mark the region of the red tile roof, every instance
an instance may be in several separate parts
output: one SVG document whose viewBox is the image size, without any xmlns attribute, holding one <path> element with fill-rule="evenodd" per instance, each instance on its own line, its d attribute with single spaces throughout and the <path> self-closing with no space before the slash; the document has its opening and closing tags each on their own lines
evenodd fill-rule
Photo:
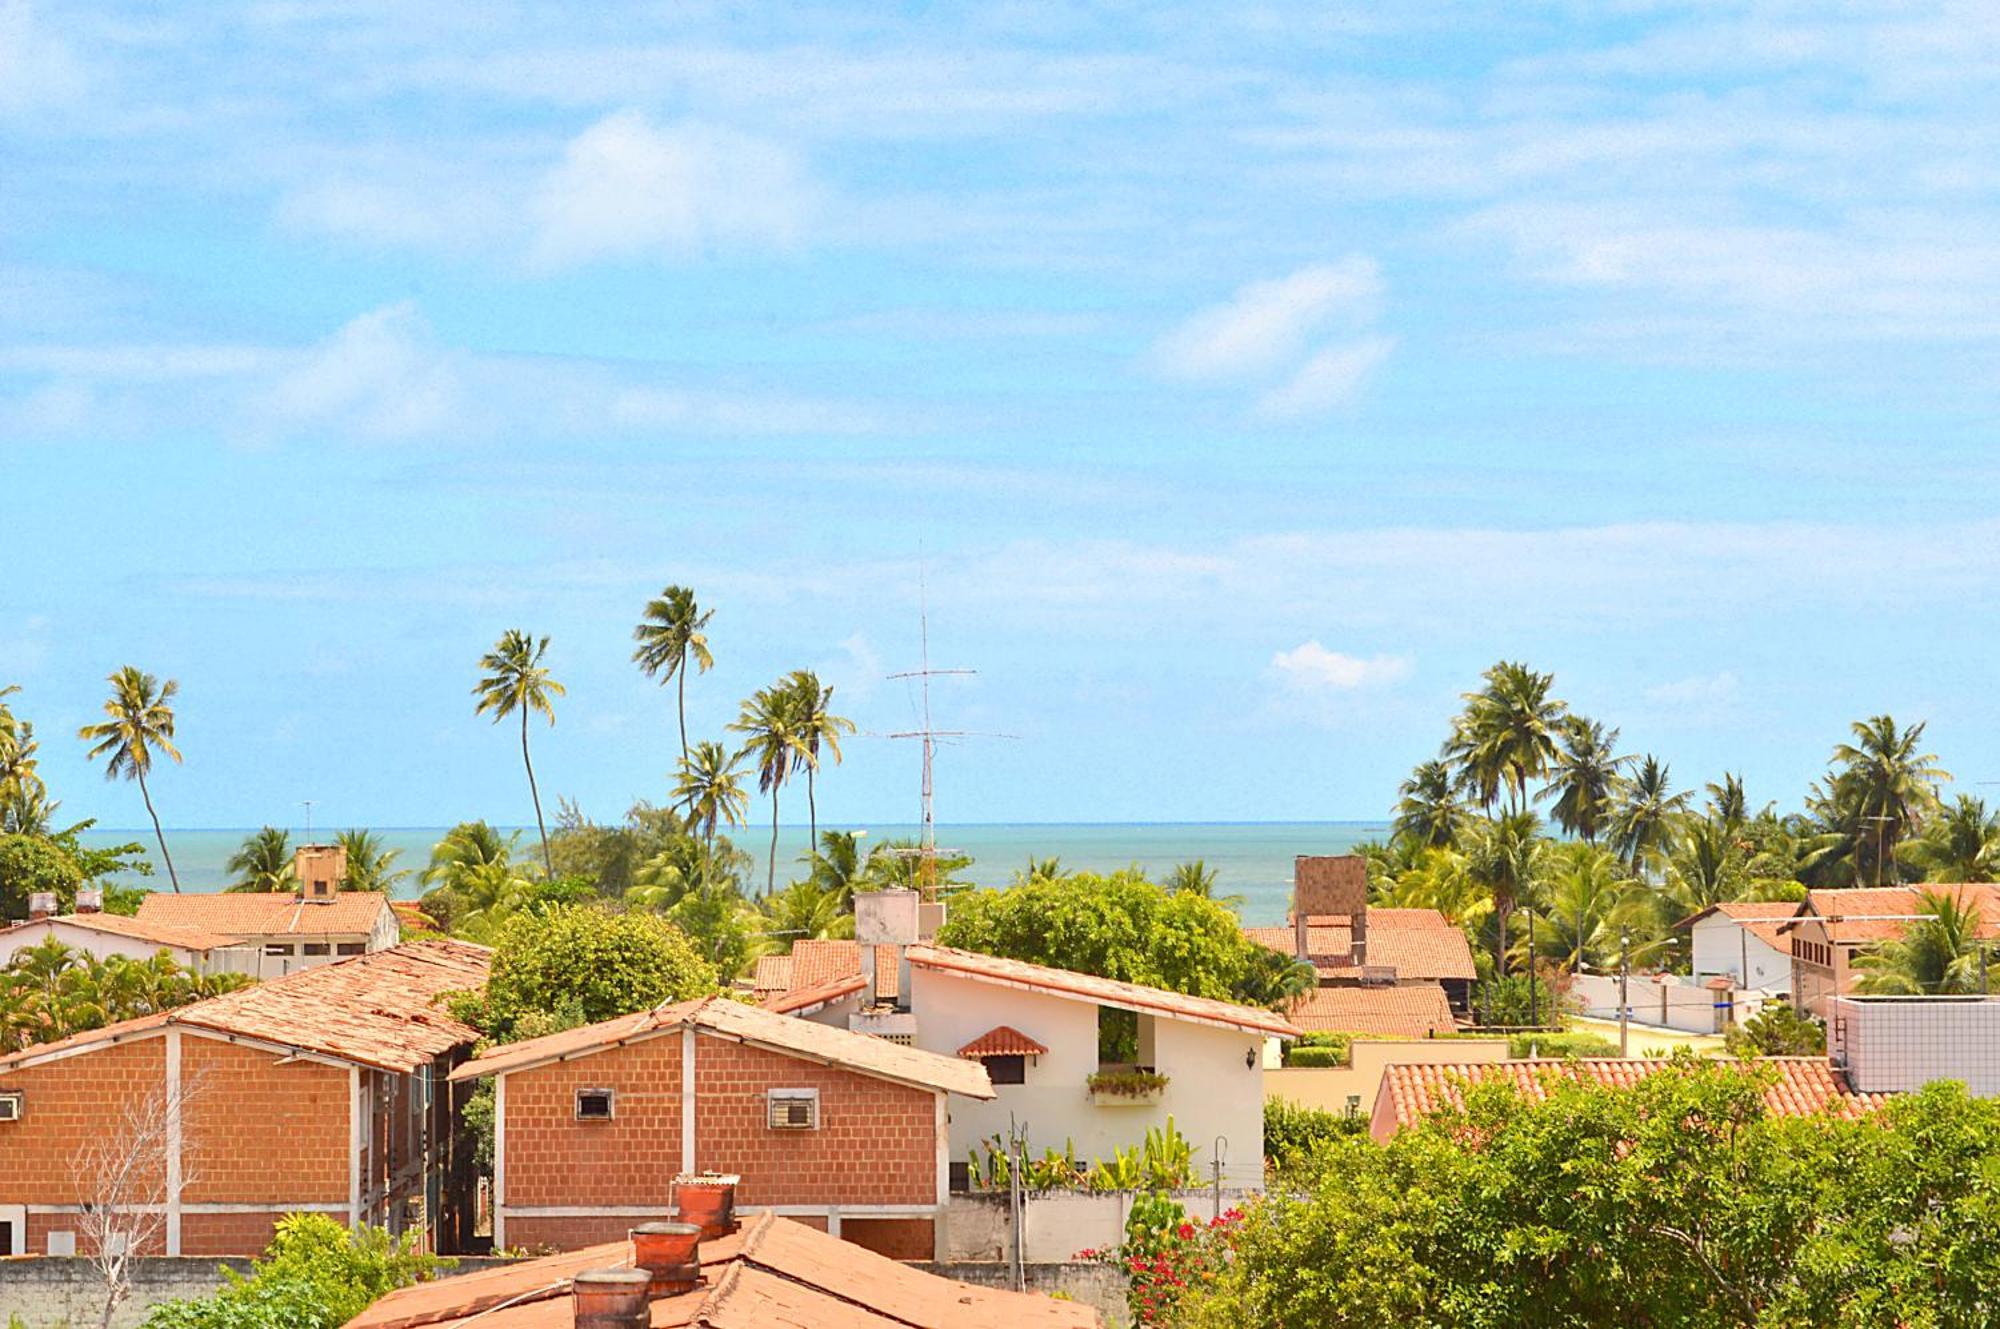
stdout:
<svg viewBox="0 0 2000 1329">
<path fill-rule="evenodd" d="M 1300 1031 L 1284 1018 L 1266 1009 L 1195 996 L 951 948 L 918 944 L 907 949 L 910 965 L 973 980 L 1032 990 L 1138 1012 L 1282 1037 L 1296 1037 Z"/>
<path fill-rule="evenodd" d="M 1287 1011 L 1292 1022 L 1307 1031 L 1346 1032 L 1413 1037 L 1454 1032 L 1455 1026 L 1445 991 L 1437 983 L 1414 983 L 1405 985 L 1321 987 L 1306 993 Z"/>
<path fill-rule="evenodd" d="M 242 944 L 240 938 L 198 928 L 157 923 L 132 917 L 101 913 L 64 914 L 50 919 L 25 922 L 0 930 L 0 935 L 50 924 L 61 924 L 165 947 L 174 947 L 191 951 L 208 951 Z"/>
<path fill-rule="evenodd" d="M 142 899 L 137 917 L 144 923 L 196 928 L 233 937 L 295 936 L 353 936 L 371 934 L 391 907 L 385 894 L 371 891 L 341 892 L 325 900 L 305 900 L 291 893 L 232 892 L 203 894 L 150 893 Z"/>
<path fill-rule="evenodd" d="M 698 1329 L 776 1329 L 811 1326 L 815 1329 L 1078 1329 L 1098 1323 L 1094 1311 L 1076 1303 L 960 1283 L 929 1274 L 787 1219 L 766 1214 L 750 1220 L 742 1234 L 701 1244 L 703 1285 L 692 1292 L 652 1302 L 653 1329 L 684 1325 Z M 576 1273 L 591 1269 L 633 1267 L 630 1243 L 621 1242 L 423 1284 L 392 1293 L 349 1322 L 349 1329 L 574 1329 L 570 1283 Z"/>
<path fill-rule="evenodd" d="M 760 956 L 756 961 L 751 982 L 751 989 L 760 999 L 774 993 L 784 992 L 791 987 L 791 958 L 789 954 Z"/>
<path fill-rule="evenodd" d="M 1470 947 L 1463 931 L 1437 910 L 1416 908 L 1371 908 L 1367 915 L 1367 964 L 1394 967 L 1402 979 L 1469 980 L 1478 977 Z M 1352 935 L 1347 919 L 1308 919 L 1308 952 L 1322 979 L 1359 978 L 1361 969 L 1351 963 Z M 1297 941 L 1292 926 L 1275 927 L 1247 927 L 1243 930 L 1248 939 L 1287 955 L 1294 955 Z"/>
<path fill-rule="evenodd" d="M 956 1055 L 962 1058 L 975 1059 L 991 1056 L 1039 1056 L 1048 1054 L 1049 1049 L 1032 1038 L 1009 1026 L 1001 1025 L 976 1038 L 959 1048 Z"/>
<path fill-rule="evenodd" d="M 436 999 L 445 992 L 476 988 L 486 980 L 489 951 L 457 940 L 430 940 L 411 943 L 302 970 L 170 1011 L 80 1034 L 56 1043 L 37 1045 L 0 1058 L 0 1069 L 66 1049 L 113 1042 L 168 1025 L 231 1034 L 377 1069 L 406 1072 L 428 1063 L 432 1058 L 476 1041 L 479 1032 L 451 1018 Z"/>
<path fill-rule="evenodd" d="M 765 1009 L 782 1014 L 808 1014 L 832 1002 L 862 991 L 867 985 L 867 981 L 859 972 L 845 977 L 831 979 L 812 987 L 775 992 L 759 1003 Z"/>
<path fill-rule="evenodd" d="M 532 1040 L 497 1047 L 457 1068 L 450 1078 L 460 1080 L 499 1074 L 579 1056 L 686 1027 L 702 1029 L 784 1054 L 843 1067 L 880 1078 L 981 1099 L 996 1096 L 984 1067 L 885 1040 L 785 1015 L 723 997 L 707 997 L 659 1007 Z"/>
<path fill-rule="evenodd" d="M 1527 1098 L 1536 1102 L 1545 1097 L 1549 1084 L 1558 1079 L 1583 1079 L 1608 1087 L 1630 1087 L 1669 1063 L 1661 1060 L 1604 1058 L 1555 1061 L 1511 1061 L 1481 1064 L 1390 1064 L 1385 1069 L 1375 1110 L 1375 1130 L 1379 1138 L 1446 1107 L 1462 1107 L 1465 1086 L 1495 1079 L 1507 1079 Z M 1886 1096 L 1853 1093 L 1841 1071 L 1824 1058 L 1775 1058 L 1763 1058 L 1757 1064 L 1774 1068 L 1779 1077 L 1764 1095 L 1767 1107 L 1774 1115 L 1799 1116 L 1826 1110 L 1853 1117 L 1886 1103 Z"/>
<path fill-rule="evenodd" d="M 1789 942 L 1784 934 L 1786 925 L 1805 908 L 1802 902 L 1774 901 L 1735 901 L 1712 905 L 1682 920 L 1674 926 L 1678 929 L 1690 928 L 1708 918 L 1718 914 L 1738 924 L 1765 944 L 1781 951 L 1789 950 Z"/>
<path fill-rule="evenodd" d="M 1815 918 L 1821 921 L 1832 943 L 1854 945 L 1890 940 L 1901 936 L 1908 924 L 1926 914 L 1925 894 L 1941 894 L 1953 899 L 1963 908 L 1979 910 L 1980 920 L 1977 935 L 1983 939 L 2000 939 L 2000 885 L 1943 883 L 1903 886 L 1808 891 L 1806 910 L 1783 926 L 1790 931 Z"/>
<path fill-rule="evenodd" d="M 852 940 L 807 939 L 796 942 L 790 955 L 760 957 L 753 974 L 752 993 L 761 999 L 773 993 L 817 988 L 835 979 L 858 975 L 862 972 L 860 945 Z M 895 1001 L 899 995 L 899 974 L 895 946 L 877 945 L 875 1001 Z"/>
</svg>

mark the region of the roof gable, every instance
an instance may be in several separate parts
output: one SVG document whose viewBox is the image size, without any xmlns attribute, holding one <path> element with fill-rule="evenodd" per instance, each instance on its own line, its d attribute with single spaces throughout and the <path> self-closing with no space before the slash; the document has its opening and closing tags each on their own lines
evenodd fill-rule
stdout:
<svg viewBox="0 0 2000 1329">
<path fill-rule="evenodd" d="M 1300 1031 L 1283 1017 L 1265 1009 L 972 952 L 930 945 L 908 947 L 907 955 L 911 966 L 976 981 L 1035 991 L 1065 999 L 1078 1000 L 1156 1016 L 1280 1037 L 1296 1037 Z"/>
<path fill-rule="evenodd" d="M 1418 1037 L 1454 1032 L 1456 1026 L 1444 988 L 1433 982 L 1377 986 L 1320 987 L 1302 995 L 1288 1010 L 1289 1018 L 1303 1030 L 1341 1032 Z"/>
</svg>

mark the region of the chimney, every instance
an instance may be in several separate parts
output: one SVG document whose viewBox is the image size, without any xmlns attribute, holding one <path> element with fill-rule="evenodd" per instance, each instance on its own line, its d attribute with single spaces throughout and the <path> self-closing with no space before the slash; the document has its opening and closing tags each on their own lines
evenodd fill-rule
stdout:
<svg viewBox="0 0 2000 1329">
<path fill-rule="evenodd" d="M 855 937 L 861 949 L 862 974 L 869 981 L 871 994 L 876 984 L 875 946 L 890 945 L 897 947 L 899 1004 L 907 1004 L 910 988 L 906 948 L 918 942 L 922 934 L 922 907 L 920 894 L 914 890 L 892 888 L 871 892 L 859 892 L 854 895 Z"/>
<path fill-rule="evenodd" d="M 89 914 L 101 912 L 103 904 L 103 890 L 97 887 L 85 887 L 78 890 L 76 897 L 75 912 L 79 914 Z"/>
<path fill-rule="evenodd" d="M 575 1329 L 650 1329 L 650 1275 L 644 1269 L 605 1269 L 579 1272 L 572 1279 Z"/>
<path fill-rule="evenodd" d="M 735 1191 L 741 1177 L 706 1173 L 684 1174 L 674 1177 L 673 1194 L 678 1215 L 682 1223 L 698 1226 L 701 1240 L 713 1239 L 735 1232 L 738 1226 L 734 1214 Z"/>
<path fill-rule="evenodd" d="M 698 1225 L 684 1222 L 647 1223 L 631 1230 L 635 1266 L 650 1274 L 649 1296 L 654 1299 L 676 1296 L 692 1291 L 702 1283 L 698 1249 L 703 1230 Z"/>
<path fill-rule="evenodd" d="M 1359 966 L 1366 961 L 1367 861 L 1359 855 L 1299 856 L 1295 859 L 1294 912 L 1295 942 L 1299 958 L 1307 959 L 1307 920 L 1316 917 L 1346 918 L 1351 929 L 1350 963 Z"/>
<path fill-rule="evenodd" d="M 309 845 L 300 845 L 294 853 L 294 871 L 299 897 L 311 900 L 330 899 L 339 892 L 347 870 L 347 855 L 344 845 Z"/>
<path fill-rule="evenodd" d="M 31 922 L 44 920 L 55 916 L 57 909 L 57 896 L 54 892 L 38 891 L 30 894 L 28 902 L 28 917 Z"/>
</svg>

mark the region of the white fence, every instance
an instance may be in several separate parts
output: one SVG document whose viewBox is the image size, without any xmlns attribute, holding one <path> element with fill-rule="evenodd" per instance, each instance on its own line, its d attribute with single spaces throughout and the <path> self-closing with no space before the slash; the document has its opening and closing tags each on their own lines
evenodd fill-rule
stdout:
<svg viewBox="0 0 2000 1329">
<path fill-rule="evenodd" d="M 1778 994 L 1760 990 L 1716 990 L 1683 975 L 1631 975 L 1627 985 L 1625 1003 L 1631 1023 L 1701 1035 L 1720 1034 L 1732 1024 L 1749 1020 Z M 1620 1015 L 1619 979 L 1616 975 L 1578 974 L 1572 979 L 1572 997 L 1582 1004 L 1581 1015 L 1614 1021 Z"/>
</svg>

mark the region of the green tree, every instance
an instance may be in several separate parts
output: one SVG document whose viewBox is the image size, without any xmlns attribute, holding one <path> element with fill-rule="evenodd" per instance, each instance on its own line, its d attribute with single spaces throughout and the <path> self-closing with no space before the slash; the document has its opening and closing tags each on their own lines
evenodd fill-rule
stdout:
<svg viewBox="0 0 2000 1329">
<path fill-rule="evenodd" d="M 1981 911 L 1977 903 L 1963 900 L 1949 891 L 1925 891 L 1917 919 L 1907 925 L 1901 935 L 1856 958 L 1853 967 L 1857 972 L 1856 991 L 1881 995 L 1932 995 L 1977 993 L 1988 989 Z"/>
<path fill-rule="evenodd" d="M 247 1276 L 224 1269 L 225 1286 L 212 1297 L 164 1302 L 152 1309 L 142 1329 L 337 1329 L 390 1291 L 438 1277 L 454 1268 L 456 1262 L 423 1252 L 417 1231 L 394 1239 L 383 1228 L 365 1227 L 353 1232 L 328 1215 L 296 1213 L 279 1218 L 271 1247 Z"/>
<path fill-rule="evenodd" d="M 37 753 L 39 746 L 34 737 L 32 724 L 16 716 L 5 699 L 20 691 L 18 684 L 0 688 L 0 834 L 46 834 L 57 805 L 48 800 L 46 787 L 38 775 Z"/>
<path fill-rule="evenodd" d="M 545 870 L 553 878 L 554 865 L 529 749 L 528 722 L 531 713 L 542 715 L 551 727 L 556 722 L 552 699 L 567 693 L 542 662 L 550 641 L 545 635 L 538 640 L 517 629 L 509 629 L 481 660 L 482 676 L 473 691 L 477 699 L 475 714 L 492 714 L 494 724 L 518 712 L 521 720 L 520 737 L 522 753 L 543 848 Z"/>
<path fill-rule="evenodd" d="M 1818 1023 L 1785 1002 L 1772 1002 L 1764 1005 L 1758 1014 L 1726 1030 L 1725 1043 L 1730 1055 L 1745 1059 L 1763 1056 L 1821 1056 L 1825 1054 L 1825 1031 Z"/>
<path fill-rule="evenodd" d="M 1633 757 L 1614 753 L 1620 731 L 1579 715 L 1567 715 L 1558 729 L 1559 747 L 1554 759 L 1554 774 L 1537 799 L 1555 798 L 1549 815 L 1570 834 L 1592 845 L 1607 827 L 1628 783 L 1624 770 Z"/>
<path fill-rule="evenodd" d="M 1906 837 L 1921 830 L 1927 817 L 1938 808 L 1938 784 L 1953 777 L 1938 767 L 1935 754 L 1921 752 L 1925 723 L 1900 728 L 1892 716 L 1880 715 L 1851 725 L 1854 741 L 1835 747 L 1827 799 L 1836 828 L 1850 837 L 1856 883 L 1880 884 L 1887 880 L 1897 847 Z"/>
<path fill-rule="evenodd" d="M 181 967 L 163 950 L 144 960 L 115 955 L 101 960 L 50 937 L 33 946 L 20 948 L 0 970 L 0 1052 L 58 1039 L 119 1021 L 143 1017 L 236 989 L 251 981 L 239 974 L 204 975 Z"/>
<path fill-rule="evenodd" d="M 832 713 L 830 707 L 834 688 L 823 685 L 813 671 L 799 670 L 791 674 L 788 686 L 794 696 L 791 711 L 794 741 L 807 776 L 809 811 L 809 846 L 818 844 L 815 781 L 823 749 L 837 765 L 842 759 L 839 743 L 840 734 L 855 732 L 856 726 L 851 720 Z"/>
<path fill-rule="evenodd" d="M 1446 747 L 1446 757 L 1459 765 L 1462 783 L 1475 792 L 1489 812 L 1503 787 L 1508 791 L 1512 813 L 1525 812 L 1528 783 L 1545 775 L 1556 757 L 1558 730 L 1567 712 L 1567 704 L 1551 696 L 1554 675 L 1537 673 L 1523 664 L 1501 661 L 1484 672 L 1485 686 L 1478 692 L 1464 694 L 1465 708 Z"/>
<path fill-rule="evenodd" d="M 1924 881 L 1948 883 L 1985 883 L 2000 880 L 2000 814 L 1989 814 L 1984 799 L 1962 794 L 1925 825 L 1920 836 L 1902 843 L 1899 857 L 1918 872 Z"/>
<path fill-rule="evenodd" d="M 704 631 L 714 612 L 700 610 L 693 591 L 681 585 L 667 585 L 660 597 L 648 602 L 641 622 L 632 631 L 638 646 L 632 658 L 649 678 L 675 682 L 682 764 L 686 764 L 689 757 L 685 711 L 685 685 L 688 661 L 691 656 L 703 674 L 715 664 Z"/>
<path fill-rule="evenodd" d="M 1615 966 L 1622 933 L 1650 929 L 1652 920 L 1651 899 L 1644 887 L 1627 873 L 1615 853 L 1587 842 L 1551 846 L 1542 866 L 1546 897 L 1544 915 L 1538 922 L 1535 939 L 1539 954 L 1571 972 L 1582 968 L 1607 969 Z"/>
<path fill-rule="evenodd" d="M 432 849 L 429 862 L 420 875 L 420 880 L 428 889 L 419 902 L 421 909 L 447 931 L 459 935 L 467 925 L 481 931 L 480 920 L 490 915 L 497 905 L 526 883 L 523 875 L 512 862 L 512 853 L 518 842 L 518 833 L 503 836 L 483 820 L 455 825 Z"/>
<path fill-rule="evenodd" d="M 1450 769 L 1443 760 L 1421 763 L 1401 785 L 1392 828 L 1394 838 L 1415 844 L 1435 848 L 1448 847 L 1456 841 L 1467 822 L 1468 813 L 1458 796 Z"/>
<path fill-rule="evenodd" d="M 1741 774 L 1725 773 L 1720 782 L 1711 782 L 1705 787 L 1709 797 L 1708 816 L 1732 834 L 1743 829 L 1751 821 Z"/>
<path fill-rule="evenodd" d="M 86 879 L 75 859 L 57 843 L 46 837 L 15 834 L 0 835 L 0 921 L 26 917 L 30 896 L 47 891 L 56 895 L 60 911 L 66 912 L 73 907 L 77 890 Z"/>
<path fill-rule="evenodd" d="M 106 761 L 106 780 L 134 779 L 139 785 L 175 893 L 179 892 L 178 880 L 146 779 L 156 752 L 179 764 L 183 758 L 175 744 L 176 716 L 171 703 L 179 690 L 176 679 L 163 682 L 133 666 L 125 666 L 107 677 L 113 691 L 103 707 L 107 720 L 79 729 L 79 738 L 92 745 L 87 752 L 88 759 Z"/>
<path fill-rule="evenodd" d="M 1634 873 L 1644 873 L 1650 864 L 1672 853 L 1679 823 L 1686 814 L 1691 791 L 1671 793 L 1670 766 L 1647 753 L 1613 815 L 1611 830 L 1616 848 Z"/>
<path fill-rule="evenodd" d="M 860 833 L 829 830 L 820 834 L 818 851 L 810 856 L 808 879 L 819 888 L 835 895 L 843 911 L 851 912 L 853 895 L 864 869 L 859 843 Z"/>
<path fill-rule="evenodd" d="M 932 890 L 939 894 L 956 894 L 972 885 L 961 875 L 973 865 L 974 859 L 966 853 L 931 850 L 928 854 L 914 838 L 898 838 L 882 842 L 871 850 L 860 874 L 859 884 L 867 890 L 892 889 Z"/>
<path fill-rule="evenodd" d="M 244 839 L 236 852 L 227 861 L 225 869 L 237 877 L 228 890 L 243 892 L 275 893 L 292 890 L 296 884 L 288 833 L 281 829 L 266 826 Z"/>
<path fill-rule="evenodd" d="M 759 791 L 770 796 L 772 807 L 771 837 L 767 866 L 766 895 L 774 891 L 779 821 L 779 796 L 784 784 L 803 761 L 798 709 L 800 694 L 783 679 L 776 686 L 760 689 L 742 704 L 738 720 L 728 727 L 747 736 L 739 756 L 751 757 L 757 772 Z"/>
<path fill-rule="evenodd" d="M 1539 820 L 1530 811 L 1509 812 L 1477 824 L 1469 838 L 1465 854 L 1466 873 L 1491 902 L 1495 930 L 1493 944 L 1496 976 L 1504 978 L 1508 971 L 1506 952 L 1512 914 L 1521 902 L 1534 896 L 1547 842 L 1541 837 Z"/>
<path fill-rule="evenodd" d="M 1177 864 L 1169 871 L 1163 884 L 1168 891 L 1177 893 L 1184 892 L 1212 899 L 1217 897 L 1218 872 L 1208 867 L 1201 858 Z"/>
<path fill-rule="evenodd" d="M 411 874 L 394 866 L 403 851 L 386 846 L 380 835 L 365 829 L 348 829 L 338 833 L 337 842 L 346 852 L 346 866 L 343 889 L 389 893 Z"/>
<path fill-rule="evenodd" d="M 683 758 L 674 792 L 675 803 L 685 808 L 691 825 L 699 829 L 704 840 L 712 844 L 719 823 L 735 826 L 744 826 L 747 800 L 737 768 L 744 754 L 727 752 L 721 743 L 704 741 L 697 744 L 691 755 Z"/>
</svg>

